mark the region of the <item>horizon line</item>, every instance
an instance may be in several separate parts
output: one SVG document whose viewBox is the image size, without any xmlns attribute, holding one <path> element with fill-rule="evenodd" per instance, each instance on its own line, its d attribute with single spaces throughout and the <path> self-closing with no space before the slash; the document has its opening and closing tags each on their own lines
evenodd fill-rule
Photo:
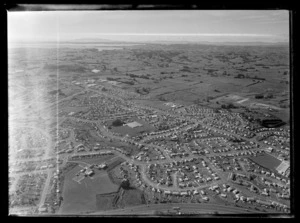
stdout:
<svg viewBox="0 0 300 223">
<path fill-rule="evenodd" d="M 267 34 L 263 34 L 245 33 L 93 33 L 93 35 L 115 36 L 240 36 L 259 37 L 267 37 L 276 36 L 278 35 Z"/>
</svg>

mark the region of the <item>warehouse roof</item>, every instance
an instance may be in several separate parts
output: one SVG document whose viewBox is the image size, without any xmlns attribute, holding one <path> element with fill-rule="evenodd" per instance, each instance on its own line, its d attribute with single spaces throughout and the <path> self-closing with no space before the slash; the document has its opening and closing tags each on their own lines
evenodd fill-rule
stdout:
<svg viewBox="0 0 300 223">
<path fill-rule="evenodd" d="M 134 122 L 128 123 L 126 125 L 132 128 L 143 126 L 143 125 L 135 121 Z"/>
</svg>

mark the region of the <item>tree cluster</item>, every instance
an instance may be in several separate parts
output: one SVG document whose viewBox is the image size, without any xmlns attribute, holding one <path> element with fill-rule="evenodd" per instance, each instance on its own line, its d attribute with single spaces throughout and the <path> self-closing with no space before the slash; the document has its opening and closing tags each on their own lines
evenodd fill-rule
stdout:
<svg viewBox="0 0 300 223">
<path fill-rule="evenodd" d="M 119 127 L 117 126 L 121 126 L 125 123 L 119 119 L 117 119 L 112 122 L 112 126 Z"/>
</svg>

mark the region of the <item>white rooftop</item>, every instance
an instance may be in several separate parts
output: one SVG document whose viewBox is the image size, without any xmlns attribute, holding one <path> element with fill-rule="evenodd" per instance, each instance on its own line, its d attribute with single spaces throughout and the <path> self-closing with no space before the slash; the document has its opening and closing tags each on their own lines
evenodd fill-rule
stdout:
<svg viewBox="0 0 300 223">
<path fill-rule="evenodd" d="M 130 123 L 124 124 L 132 128 L 143 126 L 143 125 L 135 121 Z"/>
</svg>

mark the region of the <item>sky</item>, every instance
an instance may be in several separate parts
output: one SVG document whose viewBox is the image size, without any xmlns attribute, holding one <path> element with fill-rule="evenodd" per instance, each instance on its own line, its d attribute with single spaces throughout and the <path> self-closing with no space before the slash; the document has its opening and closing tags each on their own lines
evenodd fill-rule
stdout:
<svg viewBox="0 0 300 223">
<path fill-rule="evenodd" d="M 81 39 L 104 39 L 130 41 L 155 41 L 160 40 L 164 41 L 168 40 L 223 42 L 285 42 L 289 41 L 289 12 L 286 10 L 162 10 L 115 11 L 21 11 L 8 12 L 8 41 L 59 41 Z"/>
</svg>

